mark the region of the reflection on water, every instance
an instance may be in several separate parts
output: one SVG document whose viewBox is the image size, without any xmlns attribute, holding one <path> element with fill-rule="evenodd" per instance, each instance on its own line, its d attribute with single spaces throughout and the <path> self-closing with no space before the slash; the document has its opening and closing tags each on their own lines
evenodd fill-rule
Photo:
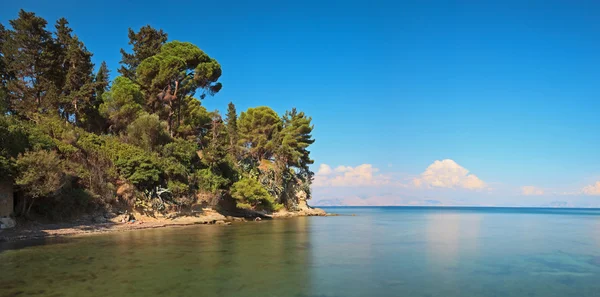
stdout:
<svg viewBox="0 0 600 297">
<path fill-rule="evenodd" d="M 598 296 L 600 287 L 600 211 L 407 208 L 334 208 L 330 212 L 358 214 L 354 216 L 303 218 L 240 224 L 228 227 L 200 226 L 127 232 L 47 242 L 37 242 L 30 245 L 0 246 L 0 296 L 149 296 L 291 296 L 295 297 L 422 296 L 544 296 Z"/>
<path fill-rule="evenodd" d="M 264 296 L 265 289 L 277 296 L 285 296 L 290 290 L 302 296 L 309 285 L 307 278 L 310 248 L 305 230 L 309 228 L 310 220 L 298 219 L 256 224 L 252 223 L 230 227 L 199 226 L 171 229 L 161 229 L 126 232 L 74 239 L 68 243 L 16 250 L 10 250 L 0 253 L 0 296 L 34 295 L 39 296 L 105 296 L 115 294 L 126 296 L 241 296 Z"/>
</svg>

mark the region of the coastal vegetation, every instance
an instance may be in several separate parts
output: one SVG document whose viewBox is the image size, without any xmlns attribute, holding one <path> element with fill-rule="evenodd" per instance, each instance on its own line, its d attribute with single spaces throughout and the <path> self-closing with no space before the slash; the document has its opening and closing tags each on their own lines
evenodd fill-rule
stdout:
<svg viewBox="0 0 600 297">
<path fill-rule="evenodd" d="M 224 116 L 218 111 L 207 111 L 201 101 L 216 95 L 224 87 L 219 80 L 222 74 L 221 64 L 193 43 L 170 40 L 163 30 L 145 26 L 136 31 L 129 29 L 129 49 L 121 49 L 122 57 L 118 73 L 111 74 L 107 64 L 93 65 L 91 52 L 64 18 L 58 19 L 51 30 L 46 20 L 31 12 L 21 10 L 17 18 L 4 25 L 0 24 L 0 181 L 11 183 L 14 189 L 16 215 L 26 217 L 40 216 L 52 219 L 67 219 L 86 212 L 116 208 L 155 212 L 181 210 L 196 205 L 243 210 L 277 211 L 281 209 L 294 210 L 298 207 L 298 196 L 310 198 L 310 185 L 313 178 L 309 165 L 313 163 L 308 148 L 313 143 L 311 117 L 293 108 L 281 115 L 262 105 L 239 113 L 231 102 Z"/>
</svg>

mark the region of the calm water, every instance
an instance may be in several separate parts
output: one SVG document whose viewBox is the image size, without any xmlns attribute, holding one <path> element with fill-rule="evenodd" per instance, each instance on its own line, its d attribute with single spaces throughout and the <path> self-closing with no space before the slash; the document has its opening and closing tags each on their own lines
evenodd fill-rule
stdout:
<svg viewBox="0 0 600 297">
<path fill-rule="evenodd" d="M 0 296 L 262 296 L 317 296 L 321 297 L 376 296 L 545 296 L 600 296 L 600 210 L 432 208 L 326 208 L 330 212 L 357 215 L 352 216 L 303 218 L 240 224 L 226 227 L 206 226 L 148 230 L 59 240 L 27 242 L 16 245 L 0 245 Z"/>
</svg>

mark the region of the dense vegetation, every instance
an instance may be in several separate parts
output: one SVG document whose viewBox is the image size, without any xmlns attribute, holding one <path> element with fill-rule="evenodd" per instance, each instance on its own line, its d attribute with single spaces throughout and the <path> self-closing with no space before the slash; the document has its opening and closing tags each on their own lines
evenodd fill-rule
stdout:
<svg viewBox="0 0 600 297">
<path fill-rule="evenodd" d="M 47 21 L 32 13 L 21 10 L 17 19 L 9 21 L 9 26 L 0 25 L 0 179 L 14 184 L 16 202 L 15 213 L 23 216 L 40 215 L 55 218 L 67 218 L 82 212 L 114 207 L 133 207 L 146 211 L 162 211 L 179 209 L 201 204 L 219 207 L 273 211 L 283 208 L 294 209 L 297 205 L 296 193 L 304 190 L 308 195 L 313 174 L 308 167 L 312 164 L 307 147 L 313 143 L 311 118 L 293 108 L 281 116 L 267 106 L 252 108 L 238 115 L 234 104 L 230 102 L 224 119 L 218 111 L 210 112 L 201 105 L 201 100 L 218 93 L 223 86 L 219 81 L 222 72 L 220 64 L 195 45 L 187 42 L 169 41 L 167 33 L 145 25 L 138 31 L 129 30 L 130 51 L 122 49 L 119 75 L 110 82 L 108 66 L 104 62 L 97 68 L 91 61 L 92 54 L 69 26 L 66 18 L 59 19 L 51 32 L 47 27 Z"/>
</svg>

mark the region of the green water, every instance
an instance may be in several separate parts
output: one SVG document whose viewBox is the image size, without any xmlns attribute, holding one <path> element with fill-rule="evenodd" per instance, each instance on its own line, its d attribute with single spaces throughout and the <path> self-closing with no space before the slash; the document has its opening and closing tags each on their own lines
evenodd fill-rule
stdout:
<svg viewBox="0 0 600 297">
<path fill-rule="evenodd" d="M 381 208 L 328 208 L 330 212 L 353 214 L 358 216 L 300 218 L 239 224 L 230 226 L 198 226 L 147 230 L 56 240 L 23 242 L 16 244 L 0 244 L 0 296 L 317 296 L 321 297 L 376 296 L 600 296 L 600 210 L 548 210 L 540 209 L 518 210 L 497 209 Z"/>
</svg>

